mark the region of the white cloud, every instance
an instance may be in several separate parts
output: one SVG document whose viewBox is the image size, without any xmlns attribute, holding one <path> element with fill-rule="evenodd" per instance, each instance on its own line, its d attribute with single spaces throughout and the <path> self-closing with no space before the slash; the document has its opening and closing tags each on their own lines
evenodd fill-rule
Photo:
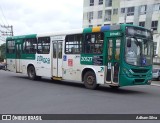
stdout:
<svg viewBox="0 0 160 123">
<path fill-rule="evenodd" d="M 14 35 L 30 34 L 35 33 L 40 33 L 51 32 L 68 29 L 82 28 L 83 10 L 83 0 L 31 0 L 1 0 L 0 5 L 3 10 L 4 13 L 7 20 L 10 25 L 13 25 L 14 31 Z M 1 20 L 0 19 L 0 24 L 3 24 Z M 1 18 L 2 17 L 2 13 L 0 13 Z M 3 18 L 3 22 L 7 23 L 5 21 Z"/>
</svg>

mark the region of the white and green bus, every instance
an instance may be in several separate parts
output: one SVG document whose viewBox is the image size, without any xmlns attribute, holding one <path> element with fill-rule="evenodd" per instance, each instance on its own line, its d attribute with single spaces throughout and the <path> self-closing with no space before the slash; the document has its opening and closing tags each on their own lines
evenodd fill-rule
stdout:
<svg viewBox="0 0 160 123">
<path fill-rule="evenodd" d="M 131 25 L 123 24 L 121 25 L 117 25 L 107 26 L 88 28 L 77 30 L 73 30 L 64 32 L 60 32 L 48 34 L 37 34 L 27 35 L 8 37 L 6 41 L 6 47 L 7 69 L 14 72 L 28 74 L 29 79 L 36 80 L 42 77 L 50 77 L 54 80 L 78 81 L 84 83 L 85 87 L 91 89 L 95 89 L 99 85 L 108 85 L 115 88 L 123 86 L 142 85 L 150 85 L 152 78 L 152 68 L 153 46 L 152 32 L 142 27 L 135 26 Z"/>
</svg>

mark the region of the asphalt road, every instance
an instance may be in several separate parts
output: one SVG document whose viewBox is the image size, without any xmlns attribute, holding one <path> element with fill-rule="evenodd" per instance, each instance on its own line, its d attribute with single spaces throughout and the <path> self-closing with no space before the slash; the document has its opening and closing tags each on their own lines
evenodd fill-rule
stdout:
<svg viewBox="0 0 160 123">
<path fill-rule="evenodd" d="M 26 113 L 33 114 L 144 114 L 153 114 L 160 113 L 160 87 L 156 86 L 141 86 L 123 87 L 118 90 L 113 90 L 108 87 L 99 87 L 98 90 L 91 90 L 84 88 L 83 84 L 79 84 L 70 82 L 52 81 L 45 78 L 40 81 L 32 81 L 28 79 L 26 75 L 13 73 L 8 71 L 4 71 L 0 70 L 0 114 L 15 114 L 13 113 L 22 114 Z"/>
</svg>

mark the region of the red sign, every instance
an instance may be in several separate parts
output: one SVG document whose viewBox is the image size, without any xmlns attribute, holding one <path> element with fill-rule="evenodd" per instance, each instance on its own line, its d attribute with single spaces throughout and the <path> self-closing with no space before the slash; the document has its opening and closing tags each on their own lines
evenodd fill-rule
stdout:
<svg viewBox="0 0 160 123">
<path fill-rule="evenodd" d="M 68 59 L 68 66 L 73 66 L 73 59 Z"/>
</svg>

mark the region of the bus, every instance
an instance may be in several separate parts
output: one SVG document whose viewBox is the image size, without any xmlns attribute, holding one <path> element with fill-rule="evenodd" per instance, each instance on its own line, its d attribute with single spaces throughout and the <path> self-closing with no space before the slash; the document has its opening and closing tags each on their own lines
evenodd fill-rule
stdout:
<svg viewBox="0 0 160 123">
<path fill-rule="evenodd" d="M 48 77 L 54 80 L 59 80 L 81 82 L 89 89 L 95 89 L 100 85 L 107 85 L 113 88 L 116 88 L 124 86 L 143 85 L 150 85 L 152 78 L 153 44 L 153 39 L 151 31 L 142 27 L 126 24 L 122 24 L 120 25 L 115 25 L 98 27 L 86 28 L 77 30 L 73 30 L 61 32 L 56 32 L 45 34 L 36 34 L 17 36 L 8 37 L 6 40 L 6 47 L 7 69 L 14 72 L 19 73 L 27 74 L 30 80 L 36 80 L 42 77 Z"/>
</svg>

